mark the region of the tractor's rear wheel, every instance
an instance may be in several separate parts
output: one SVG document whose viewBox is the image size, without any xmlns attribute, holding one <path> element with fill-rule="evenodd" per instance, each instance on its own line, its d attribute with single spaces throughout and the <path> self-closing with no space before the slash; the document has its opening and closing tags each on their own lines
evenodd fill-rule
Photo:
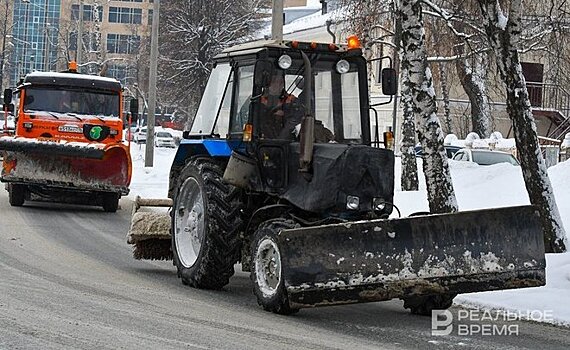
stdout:
<svg viewBox="0 0 570 350">
<path fill-rule="evenodd" d="M 102 206 L 105 212 L 110 212 L 114 213 L 118 210 L 120 197 L 119 194 L 115 193 L 105 193 L 104 192 L 102 202 L 103 200 Z"/>
<path fill-rule="evenodd" d="M 190 161 L 180 174 L 175 192 L 172 219 L 172 241 L 173 261 L 177 268 L 178 274 L 183 283 L 199 288 L 214 289 L 219 289 L 229 283 L 229 279 L 234 273 L 234 265 L 240 258 L 240 241 L 239 234 L 242 227 L 241 212 L 242 208 L 241 193 L 239 189 L 224 182 L 222 166 L 217 162 L 209 158 L 198 158 Z"/>
<path fill-rule="evenodd" d="M 452 306 L 456 294 L 436 294 L 438 295 L 418 296 L 412 296 L 403 298 L 404 302 L 404 308 L 410 309 L 410 312 L 413 314 L 427 316 L 431 316 L 433 310 L 445 310 Z"/>
<path fill-rule="evenodd" d="M 24 204 L 27 188 L 25 185 L 15 184 L 8 184 L 9 200 L 10 205 L 16 207 L 22 206 Z"/>
<path fill-rule="evenodd" d="M 296 227 L 295 222 L 288 220 L 282 220 L 278 219 L 269 221 L 262 223 L 255 233 L 252 241 L 251 252 L 251 277 L 253 284 L 253 291 L 257 298 L 258 304 L 262 306 L 264 310 L 273 312 L 278 314 L 287 315 L 298 312 L 298 309 L 291 308 L 288 298 L 282 275 L 281 260 L 281 254 L 276 238 L 281 230 L 288 229 Z"/>
</svg>

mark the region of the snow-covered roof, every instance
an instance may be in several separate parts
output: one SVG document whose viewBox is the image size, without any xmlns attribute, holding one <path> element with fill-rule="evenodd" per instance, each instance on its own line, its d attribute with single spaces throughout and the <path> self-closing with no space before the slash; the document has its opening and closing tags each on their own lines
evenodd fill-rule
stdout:
<svg viewBox="0 0 570 350">
<path fill-rule="evenodd" d="M 119 83 L 119 81 L 113 78 L 94 75 L 82 74 L 77 73 L 57 72 L 33 72 L 26 75 L 26 78 L 29 77 L 57 78 L 76 79 L 92 80 L 103 81 L 111 83 Z"/>
</svg>

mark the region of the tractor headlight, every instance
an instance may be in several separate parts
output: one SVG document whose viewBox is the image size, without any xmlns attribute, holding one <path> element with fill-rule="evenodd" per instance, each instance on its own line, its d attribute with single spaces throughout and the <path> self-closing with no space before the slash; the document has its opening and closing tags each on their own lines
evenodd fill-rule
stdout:
<svg viewBox="0 0 570 350">
<path fill-rule="evenodd" d="M 338 61 L 336 65 L 336 69 L 338 73 L 343 74 L 347 73 L 350 69 L 350 65 L 348 61 L 343 59 L 339 61 Z"/>
<path fill-rule="evenodd" d="M 359 197 L 355 196 L 349 196 L 351 195 L 347 196 L 346 207 L 347 209 L 352 210 L 358 210 L 359 206 Z"/>
<path fill-rule="evenodd" d="M 290 56 L 288 55 L 281 55 L 279 59 L 278 60 L 278 65 L 280 68 L 285 70 L 291 67 L 292 63 L 292 60 Z"/>
<path fill-rule="evenodd" d="M 376 211 L 383 211 L 386 207 L 386 202 L 381 198 L 374 198 L 373 201 L 373 209 Z"/>
</svg>

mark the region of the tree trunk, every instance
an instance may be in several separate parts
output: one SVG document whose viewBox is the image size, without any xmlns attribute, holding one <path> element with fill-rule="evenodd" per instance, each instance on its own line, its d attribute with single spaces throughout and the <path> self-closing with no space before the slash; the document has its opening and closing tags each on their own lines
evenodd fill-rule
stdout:
<svg viewBox="0 0 570 350">
<path fill-rule="evenodd" d="M 402 71 L 409 70 L 409 78 L 402 89 L 410 89 L 412 98 L 413 113 L 418 120 L 418 135 L 424 152 L 423 169 L 425 174 L 430 212 L 437 213 L 455 212 L 458 208 L 446 155 L 443 145 L 444 136 L 436 113 L 437 109 L 431 71 L 428 66 L 425 42 L 425 33 L 422 15 L 421 1 L 417 0 L 398 0 L 397 5 L 397 14 L 400 18 L 402 26 L 402 36 L 403 52 L 401 66 Z"/>
<path fill-rule="evenodd" d="M 444 119 L 445 129 L 446 133 L 450 134 L 453 132 L 452 127 L 451 117 L 450 100 L 449 88 L 448 79 L 448 73 L 447 68 L 445 63 L 440 62 L 438 65 L 440 76 L 441 90 L 444 106 Z"/>
<path fill-rule="evenodd" d="M 503 14 L 500 6 L 497 0 L 478 0 L 483 15 L 485 30 L 492 48 L 495 53 L 500 75 L 506 86 L 507 100 L 507 110 L 512 122 L 515 139 L 526 187 L 531 203 L 536 206 L 540 213 L 544 234 L 544 240 L 546 252 L 562 252 L 566 250 L 565 233 L 545 164 L 540 148 L 536 132 L 536 125 L 532 114 L 530 101 L 523 74 L 517 49 L 521 31 L 522 0 L 516 0 L 512 2 L 508 19 Z"/>
<path fill-rule="evenodd" d="M 402 191 L 418 191 L 419 185 L 417 170 L 417 163 L 415 153 L 415 120 L 413 112 L 413 103 L 411 93 L 408 82 L 409 78 L 407 69 L 403 69 L 401 77 L 402 88 L 401 92 L 402 96 L 401 104 L 402 103 L 404 117 L 402 127 L 401 156 L 402 165 L 401 182 L 401 187 Z"/>
<path fill-rule="evenodd" d="M 487 61 L 484 54 L 476 54 L 476 55 L 457 60 L 456 63 L 457 70 L 460 77 L 461 83 L 470 100 L 471 110 L 472 132 L 477 133 L 480 137 L 485 138 L 491 134 L 491 116 L 490 105 L 487 93 L 486 80 Z M 464 50 L 461 48 L 455 51 L 459 54 L 463 54 Z M 473 59 L 473 64 L 469 61 Z"/>
</svg>

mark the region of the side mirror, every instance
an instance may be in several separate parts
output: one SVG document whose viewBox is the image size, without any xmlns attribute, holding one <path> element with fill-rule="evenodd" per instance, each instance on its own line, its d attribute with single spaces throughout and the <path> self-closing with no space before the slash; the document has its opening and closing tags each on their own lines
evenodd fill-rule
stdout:
<svg viewBox="0 0 570 350">
<path fill-rule="evenodd" d="M 4 92 L 4 97 L 3 101 L 4 105 L 9 105 L 12 103 L 12 99 L 13 91 L 10 89 L 5 89 Z"/>
<path fill-rule="evenodd" d="M 9 103 L 11 104 L 8 104 L 8 111 L 13 114 L 14 114 L 14 111 L 15 107 L 13 103 Z"/>
<path fill-rule="evenodd" d="M 254 72 L 254 84 L 259 86 L 266 87 L 270 84 L 274 69 L 274 66 L 272 62 L 265 60 L 260 60 L 256 62 Z"/>
<path fill-rule="evenodd" d="M 130 100 L 130 104 L 131 122 L 137 122 L 138 119 L 139 109 L 138 99 L 134 98 Z"/>
<path fill-rule="evenodd" d="M 384 68 L 381 73 L 382 91 L 384 95 L 396 95 L 398 91 L 398 86 L 396 70 L 392 68 Z"/>
</svg>

